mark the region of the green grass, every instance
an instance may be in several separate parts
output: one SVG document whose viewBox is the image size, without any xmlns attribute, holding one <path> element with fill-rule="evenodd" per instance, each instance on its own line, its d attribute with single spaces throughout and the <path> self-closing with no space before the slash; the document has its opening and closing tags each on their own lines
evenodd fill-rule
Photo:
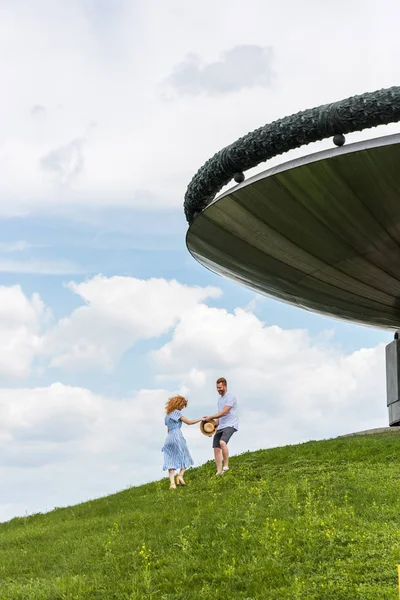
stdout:
<svg viewBox="0 0 400 600">
<path fill-rule="evenodd" d="M 231 470 L 222 477 L 216 477 L 213 462 L 187 472 L 187 487 L 170 492 L 166 479 L 73 507 L 55 510 L 47 514 L 15 519 L 0 525 L 0 600 L 171 599 L 264 599 L 384 600 L 398 598 L 397 565 L 400 561 L 400 438 L 394 433 L 344 438 L 248 453 L 232 458 Z"/>
</svg>

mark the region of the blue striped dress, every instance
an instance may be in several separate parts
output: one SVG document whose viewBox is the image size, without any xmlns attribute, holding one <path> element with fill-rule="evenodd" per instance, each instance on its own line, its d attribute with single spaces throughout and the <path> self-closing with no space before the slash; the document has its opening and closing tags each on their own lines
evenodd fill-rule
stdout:
<svg viewBox="0 0 400 600">
<path fill-rule="evenodd" d="M 182 414 L 181 410 L 175 410 L 165 416 L 165 424 L 169 430 L 162 451 L 164 454 L 164 463 L 163 470 L 187 468 L 194 464 L 194 462 L 189 452 L 186 441 L 181 431 L 182 423 L 180 419 Z"/>
</svg>

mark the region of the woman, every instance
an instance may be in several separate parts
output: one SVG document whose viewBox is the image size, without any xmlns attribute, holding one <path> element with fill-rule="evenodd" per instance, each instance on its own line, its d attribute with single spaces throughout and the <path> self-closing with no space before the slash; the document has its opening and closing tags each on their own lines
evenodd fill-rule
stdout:
<svg viewBox="0 0 400 600">
<path fill-rule="evenodd" d="M 186 469 L 194 464 L 181 430 L 182 422 L 189 425 L 197 424 L 203 419 L 190 420 L 182 415 L 182 411 L 187 405 L 187 400 L 182 396 L 178 395 L 169 399 L 166 405 L 165 425 L 167 426 L 168 434 L 162 451 L 164 452 L 164 463 L 163 470 L 169 470 L 170 485 L 170 489 L 176 489 L 175 478 L 175 471 L 179 470 L 176 480 L 177 485 L 186 485 L 183 476 Z"/>
</svg>

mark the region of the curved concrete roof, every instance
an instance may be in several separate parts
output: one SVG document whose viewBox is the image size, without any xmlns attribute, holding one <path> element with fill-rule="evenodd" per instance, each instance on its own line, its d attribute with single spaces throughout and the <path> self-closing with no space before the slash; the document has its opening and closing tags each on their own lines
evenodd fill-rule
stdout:
<svg viewBox="0 0 400 600">
<path fill-rule="evenodd" d="M 193 257 L 211 270 L 235 280 L 261 293 L 313 311 L 378 327 L 400 328 L 400 134 L 336 148 L 304 157 L 268 170 L 229 190 L 217 198 L 195 218 L 187 233 L 187 246 Z"/>
</svg>

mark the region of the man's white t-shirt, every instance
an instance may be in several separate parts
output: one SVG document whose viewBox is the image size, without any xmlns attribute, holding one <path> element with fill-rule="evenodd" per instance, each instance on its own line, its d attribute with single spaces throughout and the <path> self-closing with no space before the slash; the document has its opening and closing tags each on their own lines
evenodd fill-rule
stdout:
<svg viewBox="0 0 400 600">
<path fill-rule="evenodd" d="M 227 415 L 224 416 L 219 419 L 219 424 L 217 430 L 222 429 L 226 427 L 233 427 L 238 431 L 238 416 L 237 401 L 235 396 L 230 392 L 226 392 L 224 396 L 218 395 L 218 412 L 221 412 L 226 405 L 231 406 L 231 408 Z"/>
</svg>

